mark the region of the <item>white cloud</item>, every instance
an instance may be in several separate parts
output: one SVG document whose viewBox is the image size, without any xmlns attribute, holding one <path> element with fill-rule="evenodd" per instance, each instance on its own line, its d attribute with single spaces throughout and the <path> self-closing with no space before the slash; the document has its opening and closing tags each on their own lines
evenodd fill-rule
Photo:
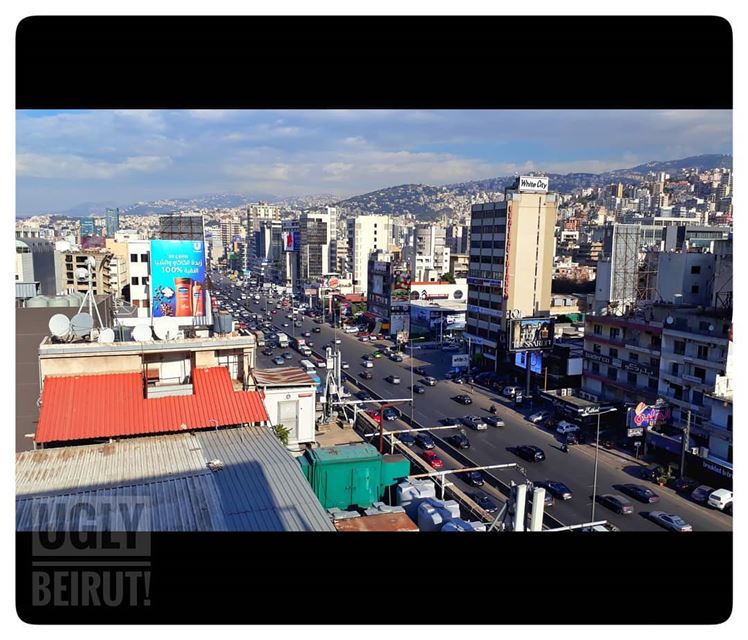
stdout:
<svg viewBox="0 0 748 640">
<path fill-rule="evenodd" d="M 129 157 L 120 162 L 110 162 L 86 158 L 76 155 L 46 155 L 31 153 L 23 153 L 16 156 L 16 171 L 18 176 L 39 178 L 60 179 L 82 179 L 105 180 L 121 176 L 128 173 L 151 172 L 162 170 L 171 165 L 170 157 L 150 156 Z"/>
</svg>

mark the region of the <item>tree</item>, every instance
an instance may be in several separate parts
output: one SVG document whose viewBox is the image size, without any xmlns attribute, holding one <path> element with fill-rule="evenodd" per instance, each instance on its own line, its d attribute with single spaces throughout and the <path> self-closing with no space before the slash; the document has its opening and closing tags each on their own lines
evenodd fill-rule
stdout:
<svg viewBox="0 0 748 640">
<path fill-rule="evenodd" d="M 441 275 L 441 280 L 447 282 L 451 284 L 456 284 L 456 282 L 454 276 L 451 272 L 447 272 Z"/>
<path fill-rule="evenodd" d="M 281 423 L 272 426 L 275 435 L 277 436 L 284 446 L 288 446 L 288 441 L 291 430 L 287 428 Z"/>
</svg>

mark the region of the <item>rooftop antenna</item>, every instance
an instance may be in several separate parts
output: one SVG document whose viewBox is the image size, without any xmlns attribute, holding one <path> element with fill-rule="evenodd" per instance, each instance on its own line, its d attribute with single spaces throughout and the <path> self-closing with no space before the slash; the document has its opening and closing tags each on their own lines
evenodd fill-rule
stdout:
<svg viewBox="0 0 748 640">
<path fill-rule="evenodd" d="M 96 265 L 96 260 L 93 256 L 89 256 L 87 260 L 87 267 L 79 267 L 76 271 L 76 276 L 78 280 L 83 280 L 88 279 L 88 287 L 83 299 L 79 307 L 78 312 L 72 320 L 81 315 L 85 315 L 91 318 L 91 326 L 86 334 L 90 333 L 90 329 L 93 328 L 93 311 L 95 310 L 99 323 L 99 327 L 104 327 L 97 305 L 95 302 L 93 291 L 93 275 Z M 82 314 L 81 312 L 87 301 L 88 303 L 88 314 Z"/>
</svg>

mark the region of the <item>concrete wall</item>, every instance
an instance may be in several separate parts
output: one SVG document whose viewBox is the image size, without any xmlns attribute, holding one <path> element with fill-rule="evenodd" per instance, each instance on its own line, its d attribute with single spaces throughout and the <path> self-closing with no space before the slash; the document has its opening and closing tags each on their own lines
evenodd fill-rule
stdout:
<svg viewBox="0 0 748 640">
<path fill-rule="evenodd" d="M 142 362 L 141 355 L 94 356 L 84 357 L 42 358 L 39 362 L 42 376 L 53 375 L 92 375 L 100 373 L 115 373 L 142 372 Z"/>
</svg>

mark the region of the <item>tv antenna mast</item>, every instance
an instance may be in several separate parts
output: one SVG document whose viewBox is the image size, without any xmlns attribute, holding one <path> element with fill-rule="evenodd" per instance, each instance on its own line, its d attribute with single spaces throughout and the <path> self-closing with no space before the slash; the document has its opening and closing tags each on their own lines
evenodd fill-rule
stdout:
<svg viewBox="0 0 748 640">
<path fill-rule="evenodd" d="M 76 276 L 78 280 L 88 280 L 88 285 L 87 290 L 81 303 L 78 310 L 77 316 L 81 314 L 82 310 L 87 302 L 88 306 L 88 314 L 93 320 L 93 311 L 95 310 L 96 316 L 98 320 L 100 329 L 105 329 L 93 293 L 93 277 L 96 264 L 96 260 L 93 256 L 89 256 L 87 260 L 87 267 L 79 267 L 76 271 Z"/>
</svg>

